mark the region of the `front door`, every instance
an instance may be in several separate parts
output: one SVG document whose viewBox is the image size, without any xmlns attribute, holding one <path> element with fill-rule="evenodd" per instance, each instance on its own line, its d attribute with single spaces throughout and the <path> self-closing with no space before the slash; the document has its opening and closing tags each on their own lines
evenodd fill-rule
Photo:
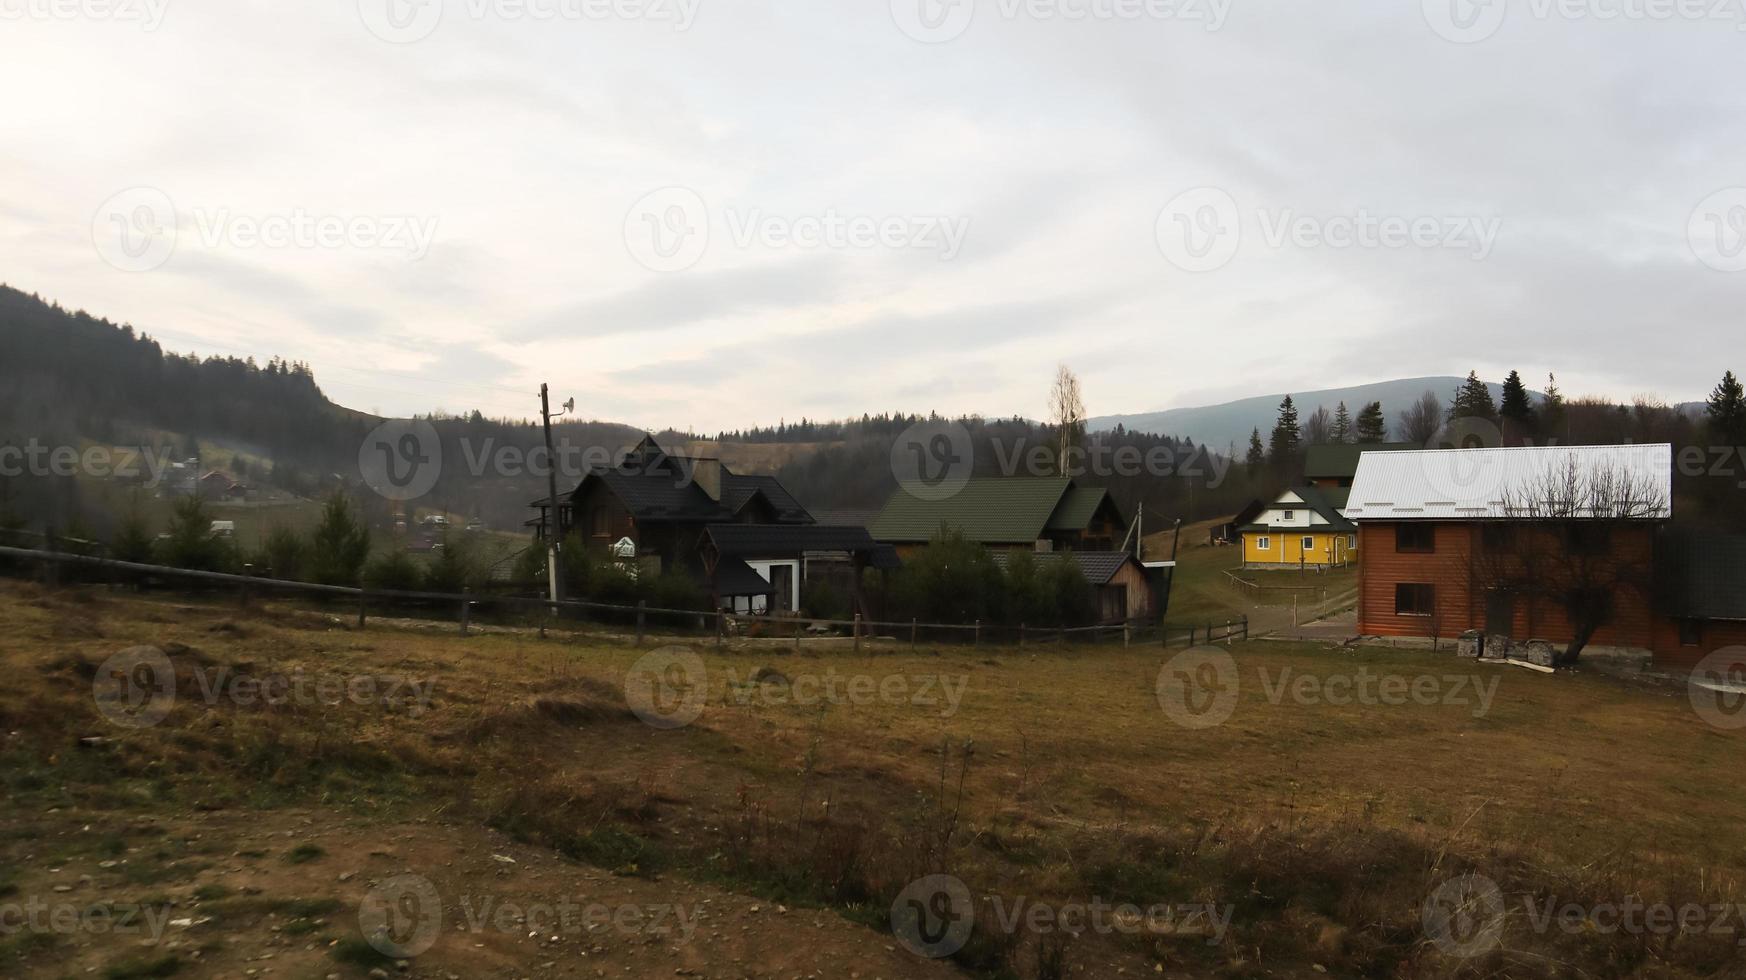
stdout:
<svg viewBox="0 0 1746 980">
<path fill-rule="evenodd" d="M 1487 593 L 1485 616 L 1485 632 L 1490 635 L 1500 635 L 1509 636 L 1513 635 L 1514 611 L 1514 597 L 1511 593 L 1500 590 L 1494 590 Z"/>
<path fill-rule="evenodd" d="M 786 564 L 778 564 L 770 567 L 770 580 L 775 593 L 772 612 L 793 611 L 793 566 Z"/>
</svg>

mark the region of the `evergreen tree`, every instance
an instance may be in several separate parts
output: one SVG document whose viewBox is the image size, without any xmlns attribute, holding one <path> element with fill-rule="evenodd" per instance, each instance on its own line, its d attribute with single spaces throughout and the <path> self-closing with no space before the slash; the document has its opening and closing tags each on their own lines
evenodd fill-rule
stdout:
<svg viewBox="0 0 1746 980">
<path fill-rule="evenodd" d="M 1246 464 L 1250 473 L 1258 472 L 1266 461 L 1265 449 L 1257 428 L 1253 428 L 1247 453 Z"/>
<path fill-rule="evenodd" d="M 1477 372 L 1470 372 L 1469 377 L 1457 391 L 1448 416 L 1450 421 L 1467 418 L 1477 418 L 1496 424 L 1499 420 L 1498 410 L 1487 385 L 1477 377 Z"/>
<path fill-rule="evenodd" d="M 1356 423 L 1356 441 L 1361 444 L 1379 444 L 1386 441 L 1387 425 L 1381 404 L 1378 400 L 1370 403 L 1360 411 Z"/>
<path fill-rule="evenodd" d="M 1333 442 L 1343 444 L 1352 442 L 1354 434 L 1352 418 L 1345 402 L 1341 400 L 1338 404 L 1334 417 L 1331 435 Z"/>
<path fill-rule="evenodd" d="M 1540 431 L 1552 440 L 1562 440 L 1565 436 L 1566 409 L 1563 396 L 1556 383 L 1555 374 L 1549 373 L 1547 383 L 1538 412 Z"/>
<path fill-rule="evenodd" d="M 1504 424 L 1506 437 L 1525 438 L 1533 433 L 1535 420 L 1534 413 L 1527 391 L 1517 371 L 1511 369 L 1503 385 L 1501 405 L 1499 415 Z"/>
<path fill-rule="evenodd" d="M 355 586 L 370 552 L 370 535 L 368 529 L 358 522 L 348 501 L 342 493 L 335 491 L 324 506 L 322 520 L 313 532 L 308 560 L 311 579 L 318 584 Z"/>
<path fill-rule="evenodd" d="M 1706 408 L 1709 436 L 1714 443 L 1731 447 L 1746 445 L 1746 391 L 1731 370 L 1725 373 L 1721 381 L 1709 397 Z"/>
<path fill-rule="evenodd" d="M 1291 396 L 1287 394 L 1280 405 L 1278 417 L 1269 441 L 1269 457 L 1275 468 L 1282 473 L 1288 473 L 1300 449 L 1302 440 L 1297 411 Z"/>
<path fill-rule="evenodd" d="M 147 564 L 154 562 L 154 539 L 138 509 L 135 505 L 126 514 L 113 535 L 109 550 L 110 557 L 120 561 Z"/>
</svg>

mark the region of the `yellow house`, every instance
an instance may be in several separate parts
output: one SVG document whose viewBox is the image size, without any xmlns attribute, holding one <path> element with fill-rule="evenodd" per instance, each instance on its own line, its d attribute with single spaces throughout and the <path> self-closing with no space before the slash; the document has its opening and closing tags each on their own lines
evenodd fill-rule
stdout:
<svg viewBox="0 0 1746 980">
<path fill-rule="evenodd" d="M 1356 526 L 1342 515 L 1350 491 L 1336 488 L 1300 487 L 1287 491 L 1265 509 L 1254 522 L 1242 528 L 1242 555 L 1244 568 L 1267 569 L 1340 566 L 1356 563 L 1358 552 Z"/>
</svg>

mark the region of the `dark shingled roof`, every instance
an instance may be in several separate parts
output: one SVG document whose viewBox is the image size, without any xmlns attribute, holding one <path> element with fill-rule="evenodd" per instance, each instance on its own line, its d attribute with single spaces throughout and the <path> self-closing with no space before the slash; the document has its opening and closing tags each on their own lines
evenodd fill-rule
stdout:
<svg viewBox="0 0 1746 980">
<path fill-rule="evenodd" d="M 726 558 L 716 567 L 714 585 L 715 594 L 722 597 L 768 595 L 774 594 L 774 587 L 740 558 Z"/>
<path fill-rule="evenodd" d="M 939 500 L 924 499 L 899 488 L 868 527 L 876 541 L 917 544 L 932 540 L 943 526 L 960 532 L 967 540 L 987 544 L 1028 544 L 1043 537 L 1045 531 L 1070 531 L 1084 529 L 1109 497 L 1102 488 L 1079 488 L 1066 478 L 1008 477 L 976 477 L 953 495 Z"/>
<path fill-rule="evenodd" d="M 872 552 L 877 546 L 865 528 L 826 527 L 813 525 L 717 524 L 705 528 L 705 535 L 723 556 L 770 557 L 822 551 Z"/>
<path fill-rule="evenodd" d="M 1333 444 L 1313 445 L 1307 448 L 1305 456 L 1305 478 L 1310 479 L 1349 479 L 1355 478 L 1361 455 L 1366 452 L 1393 452 L 1425 449 L 1422 444 L 1403 442 L 1399 443 L 1358 444 Z"/>
<path fill-rule="evenodd" d="M 1066 558 L 1078 565 L 1087 582 L 1093 585 L 1106 585 L 1127 562 L 1136 560 L 1131 553 L 1125 552 L 1062 551 L 1058 552 L 1040 552 L 1030 553 L 1038 563 L 1048 563 Z M 993 561 L 1003 570 L 1007 568 L 1013 553 L 1004 551 L 992 552 Z"/>
<path fill-rule="evenodd" d="M 1659 605 L 1670 615 L 1685 618 L 1738 621 L 1746 621 L 1746 537 L 1688 528 L 1669 529 L 1657 550 Z"/>
<path fill-rule="evenodd" d="M 724 465 L 721 469 L 721 501 L 713 500 L 692 478 L 692 461 L 687 457 L 668 456 L 652 439 L 646 439 L 615 467 L 591 469 L 573 488 L 560 494 L 561 499 L 571 498 L 591 480 L 602 481 L 636 519 L 675 522 L 730 522 L 755 495 L 761 495 L 782 523 L 811 524 L 813 518 L 774 476 L 735 474 Z M 547 507 L 550 499 L 542 498 L 530 506 Z"/>
<path fill-rule="evenodd" d="M 880 514 L 879 509 L 839 509 L 835 510 L 818 510 L 812 512 L 817 524 L 832 527 L 870 527 Z"/>
</svg>

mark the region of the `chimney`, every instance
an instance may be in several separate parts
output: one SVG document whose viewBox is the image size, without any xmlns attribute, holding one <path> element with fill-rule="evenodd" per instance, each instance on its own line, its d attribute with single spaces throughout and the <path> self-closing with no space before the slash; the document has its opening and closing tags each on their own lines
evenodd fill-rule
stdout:
<svg viewBox="0 0 1746 980">
<path fill-rule="evenodd" d="M 713 501 L 719 502 L 721 498 L 721 480 L 722 468 L 719 458 L 693 458 L 692 463 L 692 479 Z"/>
</svg>

